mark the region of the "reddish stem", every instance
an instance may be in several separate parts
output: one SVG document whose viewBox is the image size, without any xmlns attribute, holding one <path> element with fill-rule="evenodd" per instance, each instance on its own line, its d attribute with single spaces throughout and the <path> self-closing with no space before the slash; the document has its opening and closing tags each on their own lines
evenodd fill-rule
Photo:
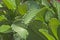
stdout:
<svg viewBox="0 0 60 40">
<path fill-rule="evenodd" d="M 60 2 L 60 0 L 57 1 Z"/>
</svg>

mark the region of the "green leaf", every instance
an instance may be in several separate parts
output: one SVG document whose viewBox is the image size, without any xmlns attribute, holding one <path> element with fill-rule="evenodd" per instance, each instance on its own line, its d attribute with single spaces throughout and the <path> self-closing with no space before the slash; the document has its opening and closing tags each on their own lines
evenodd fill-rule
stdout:
<svg viewBox="0 0 60 40">
<path fill-rule="evenodd" d="M 5 33 L 7 31 L 11 28 L 9 25 L 1 25 L 0 27 L 0 31 L 1 33 Z"/>
<path fill-rule="evenodd" d="M 49 22 L 49 26 L 54 35 L 57 39 L 58 40 L 59 40 L 58 37 L 57 33 L 57 29 L 59 25 L 59 21 L 55 18 L 52 18 Z"/>
<path fill-rule="evenodd" d="M 25 4 L 22 4 L 18 6 L 18 10 L 21 15 L 25 15 L 23 14 L 27 13 L 27 4 L 23 3 Z"/>
<path fill-rule="evenodd" d="M 51 3 L 50 3 L 52 0 L 42 0 L 42 5 L 46 6 L 48 9 L 50 11 L 55 14 L 54 10 L 51 8 L 49 7 L 51 7 Z M 49 2 L 49 1 L 50 1 L 50 2 Z"/>
<path fill-rule="evenodd" d="M 57 1 L 55 0 L 51 0 L 52 3 L 54 7 L 57 7 Z"/>
<path fill-rule="evenodd" d="M 58 1 L 57 3 L 57 8 L 58 18 L 60 21 L 60 3 Z"/>
<path fill-rule="evenodd" d="M 47 37 L 48 40 L 55 40 L 55 38 L 48 33 L 48 30 L 44 29 L 39 29 L 39 33 L 40 32 Z"/>
<path fill-rule="evenodd" d="M 34 1 L 29 1 L 27 2 L 28 6 L 28 9 L 31 10 L 38 8 L 40 8 L 40 6 Z"/>
<path fill-rule="evenodd" d="M 49 2 L 46 0 L 42 0 L 42 5 L 46 6 L 50 6 Z"/>
<path fill-rule="evenodd" d="M 45 15 L 45 21 L 48 22 L 49 22 L 50 19 L 54 17 L 53 13 L 51 11 L 47 11 Z"/>
<path fill-rule="evenodd" d="M 0 16 L 0 21 L 7 20 L 7 18 L 3 15 Z"/>
<path fill-rule="evenodd" d="M 46 14 L 47 8 L 45 7 L 41 9 L 41 10 L 37 15 L 35 19 L 38 20 L 42 21 L 43 23 L 44 21 L 44 15 Z"/>
<path fill-rule="evenodd" d="M 23 22 L 26 24 L 28 24 L 39 12 L 43 11 L 43 9 L 47 8 L 45 7 L 44 7 L 40 9 L 36 9 L 36 8 L 30 11 L 25 15 L 23 17 Z"/>
<path fill-rule="evenodd" d="M 42 1 L 43 0 L 35 0 L 37 3 L 41 5 Z"/>
<path fill-rule="evenodd" d="M 20 40 L 21 39 L 19 35 L 19 34 L 16 33 L 12 36 L 14 36 L 14 40 Z"/>
<path fill-rule="evenodd" d="M 28 29 L 29 31 L 29 38 L 28 36 L 29 40 L 46 40 L 48 39 L 46 37 L 41 35 L 41 34 L 38 30 L 42 28 L 47 29 L 46 26 L 47 25 L 45 25 L 39 20 L 33 20 L 33 22 L 29 23 Z M 37 39 L 35 39 L 35 38 L 36 38 Z"/>
<path fill-rule="evenodd" d="M 1 5 L 0 3 L 0 7 L 4 7 Z"/>
<path fill-rule="evenodd" d="M 11 28 L 12 26 L 12 30 L 13 30 L 19 34 L 22 39 L 26 39 L 26 38 L 28 35 L 28 31 L 25 29 L 21 27 L 14 24 L 12 24 Z"/>
<path fill-rule="evenodd" d="M 21 0 L 15 0 L 17 6 L 20 5 Z"/>
<path fill-rule="evenodd" d="M 15 10 L 16 8 L 15 0 L 3 0 L 4 4 L 9 8 L 7 9 Z"/>
</svg>

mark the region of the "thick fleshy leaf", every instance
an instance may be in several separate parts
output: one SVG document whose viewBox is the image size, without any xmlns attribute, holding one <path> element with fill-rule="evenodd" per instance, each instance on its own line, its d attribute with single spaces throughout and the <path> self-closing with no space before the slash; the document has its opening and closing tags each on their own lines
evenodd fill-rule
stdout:
<svg viewBox="0 0 60 40">
<path fill-rule="evenodd" d="M 50 17 L 52 17 L 55 12 L 53 10 L 47 7 L 43 8 L 37 15 L 37 17 L 34 19 L 39 20 L 43 22 L 45 21 L 45 16 L 46 16 L 46 14 L 50 14 Z M 48 19 L 46 19 L 47 21 Z M 48 12 L 50 12 L 48 13 Z M 49 15 L 48 16 L 49 16 Z"/>
<path fill-rule="evenodd" d="M 52 32 L 57 39 L 58 40 L 59 40 L 57 34 L 57 29 L 59 25 L 59 21 L 55 18 L 52 18 L 49 22 L 49 26 Z"/>
<path fill-rule="evenodd" d="M 7 9 L 15 10 L 16 8 L 15 0 L 3 0 L 4 4 L 9 8 Z"/>
<path fill-rule="evenodd" d="M 35 19 L 38 20 L 42 21 L 43 23 L 44 21 L 44 15 L 47 13 L 45 13 L 47 10 L 47 8 L 45 7 L 43 8 L 42 9 L 37 15 Z"/>
<path fill-rule="evenodd" d="M 8 25 L 1 25 L 0 28 L 0 33 L 4 33 L 10 29 L 11 27 Z"/>
<path fill-rule="evenodd" d="M 49 31 L 45 29 L 39 29 L 39 33 L 40 32 L 45 36 L 46 36 L 48 40 L 55 40 L 55 38 L 47 32 Z"/>
<path fill-rule="evenodd" d="M 40 9 L 33 9 L 33 10 L 28 12 L 28 14 L 24 15 L 23 18 L 23 22 L 26 24 L 28 24 L 31 20 L 32 19 L 40 12 L 44 10 L 43 9 L 47 8 L 45 7 L 44 7 Z"/>
<path fill-rule="evenodd" d="M 12 30 L 13 30 L 19 34 L 22 39 L 26 39 L 26 38 L 28 35 L 28 31 L 25 29 L 21 27 L 14 24 L 12 24 L 11 28 L 12 26 Z"/>
</svg>

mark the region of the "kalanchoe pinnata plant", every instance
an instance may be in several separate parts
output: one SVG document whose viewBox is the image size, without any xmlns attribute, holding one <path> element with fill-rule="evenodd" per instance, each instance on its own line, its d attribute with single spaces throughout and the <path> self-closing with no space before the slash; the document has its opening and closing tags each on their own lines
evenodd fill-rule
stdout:
<svg viewBox="0 0 60 40">
<path fill-rule="evenodd" d="M 60 40 L 60 0 L 2 0 L 0 3 L 0 40 Z"/>
</svg>

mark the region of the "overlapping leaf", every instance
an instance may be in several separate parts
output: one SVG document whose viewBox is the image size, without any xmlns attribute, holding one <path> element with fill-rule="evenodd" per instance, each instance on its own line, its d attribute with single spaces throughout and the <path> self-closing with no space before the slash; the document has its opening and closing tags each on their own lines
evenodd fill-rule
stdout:
<svg viewBox="0 0 60 40">
<path fill-rule="evenodd" d="M 46 14 L 47 8 L 45 7 L 41 9 L 41 10 L 37 15 L 35 19 L 38 20 L 42 21 L 43 23 L 44 21 L 44 15 Z"/>
<path fill-rule="evenodd" d="M 50 6 L 48 1 L 46 0 L 42 0 L 42 5 L 46 6 Z"/>
<path fill-rule="evenodd" d="M 25 24 L 29 23 L 31 20 L 32 19 L 40 12 L 44 10 L 42 9 L 46 9 L 46 7 L 45 7 L 41 9 L 32 9 L 34 10 L 27 12 L 29 13 L 23 16 L 23 20 Z"/>
<path fill-rule="evenodd" d="M 60 3 L 58 1 L 56 5 L 57 5 L 57 10 L 59 21 L 60 19 Z"/>
<path fill-rule="evenodd" d="M 59 21 L 55 18 L 52 18 L 49 22 L 49 26 L 53 34 L 57 39 L 58 40 L 59 40 L 58 37 L 57 33 L 57 29 L 59 25 Z"/>
<path fill-rule="evenodd" d="M 26 38 L 28 35 L 28 31 L 25 29 L 21 27 L 14 24 L 12 24 L 11 28 L 12 26 L 12 30 L 13 30 L 19 34 L 19 35 L 22 39 L 26 39 Z"/>
<path fill-rule="evenodd" d="M 48 22 L 49 22 L 50 19 L 54 17 L 53 13 L 51 11 L 47 11 L 45 15 L 45 21 Z"/>
<path fill-rule="evenodd" d="M 49 31 L 45 29 L 39 29 L 39 33 L 40 32 L 47 37 L 48 40 L 55 40 L 55 38 L 47 32 Z"/>
<path fill-rule="evenodd" d="M 8 25 L 1 25 L 0 28 L 0 33 L 4 33 L 10 29 L 11 27 Z"/>
<path fill-rule="evenodd" d="M 18 10 L 21 15 L 25 15 L 23 14 L 27 13 L 27 4 L 25 3 L 26 4 L 22 4 L 18 6 Z"/>
<path fill-rule="evenodd" d="M 7 9 L 15 10 L 16 9 L 16 5 L 15 0 L 3 0 L 4 4 L 9 8 Z"/>
<path fill-rule="evenodd" d="M 0 3 L 0 7 L 4 7 L 1 5 Z"/>
<path fill-rule="evenodd" d="M 7 20 L 7 18 L 3 15 L 0 16 L 0 21 Z"/>
</svg>

